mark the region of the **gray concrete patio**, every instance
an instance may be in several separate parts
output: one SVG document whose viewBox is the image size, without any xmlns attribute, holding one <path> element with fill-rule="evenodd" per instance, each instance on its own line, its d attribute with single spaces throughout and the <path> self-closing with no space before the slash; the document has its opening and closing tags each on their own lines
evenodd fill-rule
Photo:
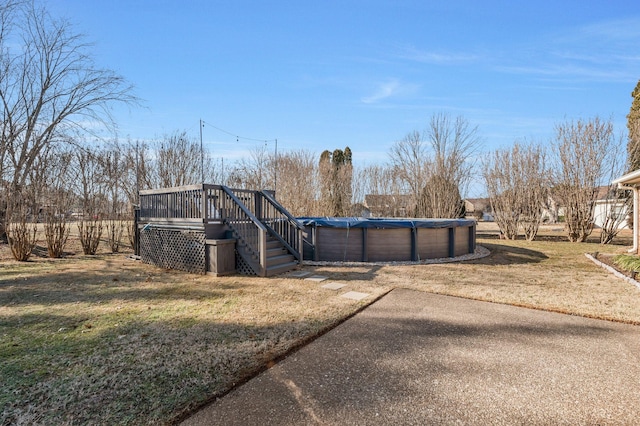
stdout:
<svg viewBox="0 0 640 426">
<path fill-rule="evenodd" d="M 640 327 L 407 290 L 397 289 L 344 323 L 186 420 L 183 425 L 276 425 L 325 424 L 339 425 L 429 424 L 637 424 L 640 418 Z"/>
</svg>

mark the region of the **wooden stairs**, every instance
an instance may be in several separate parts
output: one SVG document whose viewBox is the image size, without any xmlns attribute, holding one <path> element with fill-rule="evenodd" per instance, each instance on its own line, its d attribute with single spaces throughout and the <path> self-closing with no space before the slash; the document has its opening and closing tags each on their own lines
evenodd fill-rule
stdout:
<svg viewBox="0 0 640 426">
<path fill-rule="evenodd" d="M 238 270 L 241 274 L 251 275 L 274 276 L 299 268 L 299 262 L 280 241 L 272 236 L 267 236 L 266 249 L 266 268 L 262 269 L 263 273 L 257 273 L 261 270 L 259 253 L 251 249 L 238 232 L 232 231 L 233 237 L 237 240 L 236 247 L 237 252 L 241 259 L 239 263 L 245 262 L 249 268 L 240 266 Z"/>
<path fill-rule="evenodd" d="M 225 192 L 223 222 L 231 231 L 236 241 L 236 255 L 237 270 L 243 274 L 263 276 L 271 276 L 283 273 L 296 268 L 303 258 L 303 228 L 299 221 L 295 218 L 279 204 L 271 194 L 265 191 L 251 191 L 235 190 L 241 197 L 225 186 L 220 187 Z"/>
<path fill-rule="evenodd" d="M 299 262 L 295 258 L 284 246 L 281 242 L 274 238 L 268 238 L 267 243 L 267 261 L 266 276 L 272 276 L 284 273 L 295 269 L 299 266 Z"/>
</svg>

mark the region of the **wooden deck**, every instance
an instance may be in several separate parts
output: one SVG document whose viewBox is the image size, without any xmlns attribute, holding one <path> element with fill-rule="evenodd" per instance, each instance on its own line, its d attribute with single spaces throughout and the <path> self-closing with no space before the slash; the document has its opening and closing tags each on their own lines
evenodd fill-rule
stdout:
<svg viewBox="0 0 640 426">
<path fill-rule="evenodd" d="M 166 230 L 202 233 L 204 240 L 220 240 L 232 238 L 236 240 L 235 249 L 240 257 L 237 262 L 242 272 L 266 276 L 296 267 L 302 259 L 302 227 L 275 199 L 275 194 L 271 191 L 257 191 L 241 189 L 231 189 L 221 185 L 201 184 L 179 187 L 140 191 L 140 208 L 138 220 L 138 230 L 148 232 Z M 291 256 L 291 262 L 286 262 L 280 250 L 274 250 L 274 240 Z M 141 257 L 145 258 L 142 251 L 158 253 L 162 251 L 153 247 L 141 247 Z M 196 263 L 205 265 L 209 268 L 217 263 L 204 259 L 198 259 Z M 278 253 L 278 260 L 269 258 L 270 253 Z M 206 256 L 213 252 L 209 249 L 202 249 Z M 160 240 L 147 238 L 146 241 L 152 241 L 157 245 Z M 189 257 L 184 253 L 176 253 L 176 257 Z"/>
</svg>

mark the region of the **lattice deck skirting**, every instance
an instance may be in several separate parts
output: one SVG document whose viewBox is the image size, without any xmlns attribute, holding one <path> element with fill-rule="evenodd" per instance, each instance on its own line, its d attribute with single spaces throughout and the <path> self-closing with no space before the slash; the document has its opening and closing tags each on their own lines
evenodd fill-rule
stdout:
<svg viewBox="0 0 640 426">
<path fill-rule="evenodd" d="M 145 263 L 152 264 L 162 268 L 183 270 L 191 273 L 206 274 L 205 246 L 205 234 L 203 231 L 191 230 L 185 230 L 165 229 L 157 227 L 144 227 L 140 233 L 140 252 L 141 260 Z"/>
<path fill-rule="evenodd" d="M 250 265 L 244 260 L 240 254 L 236 252 L 236 269 L 239 274 L 244 275 L 253 275 L 253 276 L 257 275 L 256 273 Z"/>
</svg>

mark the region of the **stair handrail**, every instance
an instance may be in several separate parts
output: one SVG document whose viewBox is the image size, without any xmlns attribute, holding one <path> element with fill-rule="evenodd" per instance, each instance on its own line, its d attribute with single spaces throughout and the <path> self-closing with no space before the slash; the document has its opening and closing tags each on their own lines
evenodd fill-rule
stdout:
<svg viewBox="0 0 640 426">
<path fill-rule="evenodd" d="M 249 245 L 249 249 L 258 255 L 261 271 L 255 271 L 260 275 L 264 275 L 267 267 L 266 256 L 266 236 L 268 232 L 267 228 L 237 197 L 230 188 L 223 185 L 220 185 L 223 191 L 243 213 L 255 226 L 258 229 L 259 235 L 258 247 L 253 247 L 251 243 L 251 239 L 241 234 L 241 230 L 238 226 L 234 228 L 227 215 L 229 210 L 225 211 L 223 218 L 226 224 L 238 233 L 240 237 L 245 243 Z M 234 217 L 233 219 L 240 219 Z"/>
<path fill-rule="evenodd" d="M 288 251 L 300 262 L 302 262 L 303 254 L 303 236 L 304 226 L 280 204 L 270 192 L 262 190 L 259 192 L 264 199 L 282 215 L 286 218 L 288 223 L 292 225 L 297 229 L 295 241 L 291 241 L 287 236 L 283 236 L 272 227 L 266 224 L 272 233 L 280 242 L 284 244 Z"/>
<path fill-rule="evenodd" d="M 304 227 L 300 221 L 296 218 L 288 211 L 272 196 L 270 192 L 262 190 L 258 192 L 263 196 L 270 202 L 270 204 L 274 207 L 281 213 L 287 217 L 291 223 L 292 223 L 300 230 L 304 231 Z"/>
</svg>

